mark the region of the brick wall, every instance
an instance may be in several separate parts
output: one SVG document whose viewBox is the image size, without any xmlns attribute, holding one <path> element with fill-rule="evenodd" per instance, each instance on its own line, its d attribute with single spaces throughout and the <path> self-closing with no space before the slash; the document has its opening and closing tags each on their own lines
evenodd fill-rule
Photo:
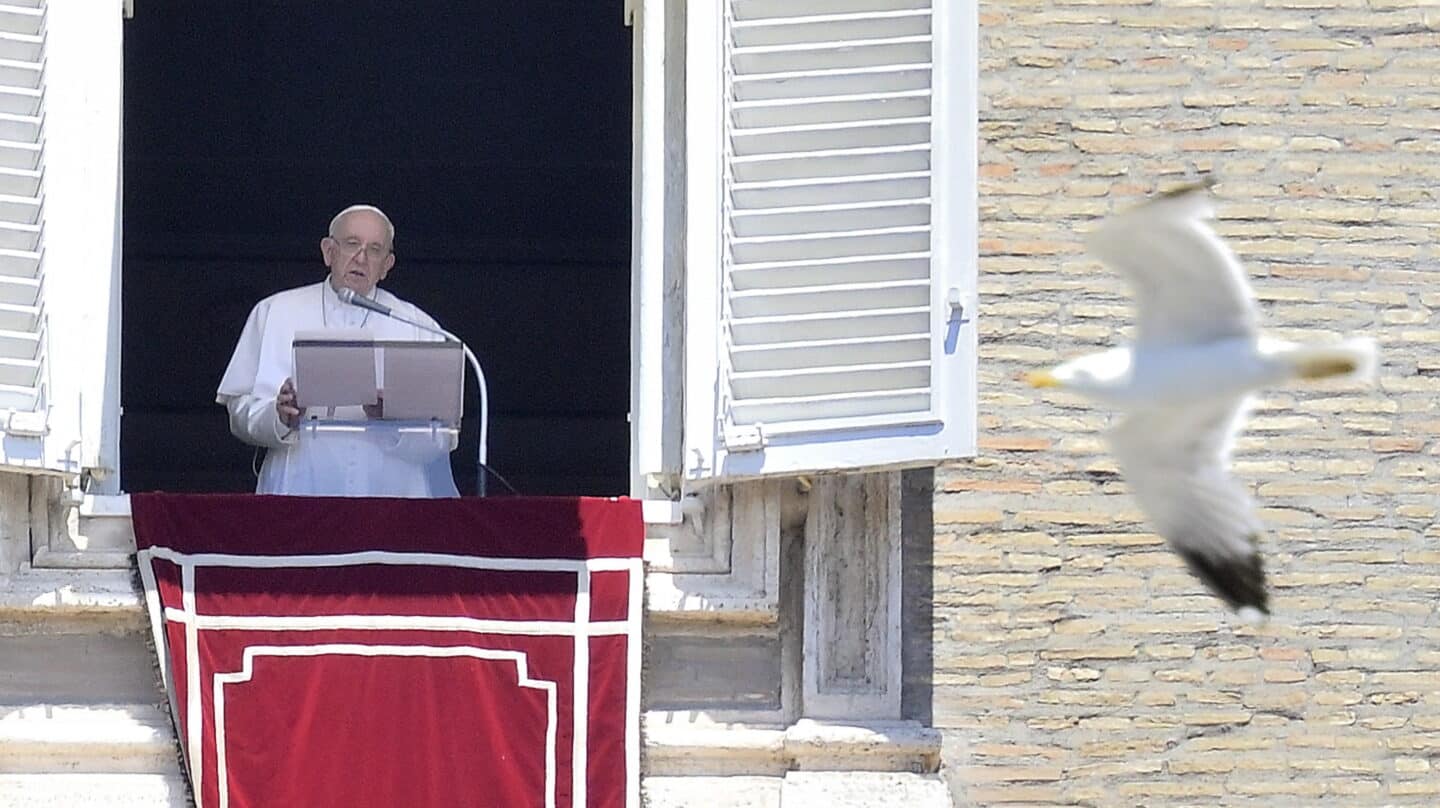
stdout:
<svg viewBox="0 0 1440 808">
<path fill-rule="evenodd" d="M 963 804 L 1260 805 L 1440 803 L 1440 362 L 1440 0 L 993 0 L 981 3 L 981 450 L 978 458 L 944 467 L 935 478 L 935 723 L 947 732 L 947 769 Z M 1206 169 L 1217 173 L 1221 230 L 1247 264 L 1268 325 L 1279 337 L 1364 331 L 1378 338 L 1384 356 L 1378 386 L 1341 384 L 1268 391 L 1237 449 L 1236 470 L 1261 503 L 1275 616 L 1260 629 L 1233 620 L 1144 525 L 1101 441 L 1107 414 L 1066 393 L 1027 389 L 1015 375 L 1103 346 L 1129 328 L 1129 302 L 1120 279 L 1081 253 L 1080 236 L 1103 214 Z"/>
</svg>

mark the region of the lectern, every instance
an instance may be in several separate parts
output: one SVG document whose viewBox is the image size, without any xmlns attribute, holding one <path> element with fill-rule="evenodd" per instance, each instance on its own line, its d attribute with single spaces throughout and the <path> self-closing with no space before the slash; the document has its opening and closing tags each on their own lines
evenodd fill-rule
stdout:
<svg viewBox="0 0 1440 808">
<path fill-rule="evenodd" d="M 462 413 L 463 347 L 459 342 L 375 340 L 365 332 L 331 331 L 297 333 L 293 345 L 297 404 L 303 411 L 297 439 L 308 444 L 302 453 L 290 453 L 304 459 L 280 467 L 285 491 L 292 493 L 340 496 L 414 496 L 457 495 L 449 470 L 448 454 L 457 446 Z"/>
</svg>

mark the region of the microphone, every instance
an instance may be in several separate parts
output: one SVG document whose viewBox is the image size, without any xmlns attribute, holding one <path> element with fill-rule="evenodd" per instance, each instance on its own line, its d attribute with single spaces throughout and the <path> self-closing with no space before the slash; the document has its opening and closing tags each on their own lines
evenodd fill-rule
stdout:
<svg viewBox="0 0 1440 808">
<path fill-rule="evenodd" d="M 340 300 L 344 303 L 360 307 L 385 316 L 393 316 L 391 308 L 377 302 L 367 297 L 357 294 L 354 290 L 344 286 L 336 292 Z"/>
<path fill-rule="evenodd" d="M 479 496 L 486 496 L 486 471 L 492 473 L 514 493 L 514 488 L 497 473 L 486 464 L 488 440 L 488 389 L 486 379 L 478 360 L 468 346 L 451 332 L 416 321 L 393 312 L 391 308 L 364 296 L 356 294 L 354 290 L 347 287 L 339 289 L 336 296 L 344 303 L 362 308 L 396 320 L 441 337 L 447 341 L 459 344 L 477 379 L 479 396 L 479 435 L 477 456 L 477 492 Z"/>
</svg>

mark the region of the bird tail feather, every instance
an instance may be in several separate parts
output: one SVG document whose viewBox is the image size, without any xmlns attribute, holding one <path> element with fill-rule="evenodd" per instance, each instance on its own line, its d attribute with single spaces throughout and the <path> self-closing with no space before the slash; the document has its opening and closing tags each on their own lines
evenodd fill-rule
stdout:
<svg viewBox="0 0 1440 808">
<path fill-rule="evenodd" d="M 1375 340 L 1363 337 L 1350 339 L 1336 344 L 1300 346 L 1294 354 L 1295 367 L 1300 378 L 1310 380 L 1339 378 L 1344 379 L 1372 380 L 1375 376 L 1378 364 L 1378 351 Z"/>
</svg>

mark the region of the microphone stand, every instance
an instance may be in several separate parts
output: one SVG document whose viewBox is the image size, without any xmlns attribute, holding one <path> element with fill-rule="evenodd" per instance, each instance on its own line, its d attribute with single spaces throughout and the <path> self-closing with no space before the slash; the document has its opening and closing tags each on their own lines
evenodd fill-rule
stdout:
<svg viewBox="0 0 1440 808">
<path fill-rule="evenodd" d="M 479 434 L 477 458 L 477 496 L 486 496 L 488 425 L 488 389 L 486 379 L 478 360 L 470 348 L 456 336 L 443 328 L 433 327 L 394 313 L 391 308 L 358 294 L 346 287 L 337 293 L 342 302 L 372 311 L 422 330 L 442 337 L 447 341 L 459 344 L 477 379 L 479 395 Z"/>
</svg>

